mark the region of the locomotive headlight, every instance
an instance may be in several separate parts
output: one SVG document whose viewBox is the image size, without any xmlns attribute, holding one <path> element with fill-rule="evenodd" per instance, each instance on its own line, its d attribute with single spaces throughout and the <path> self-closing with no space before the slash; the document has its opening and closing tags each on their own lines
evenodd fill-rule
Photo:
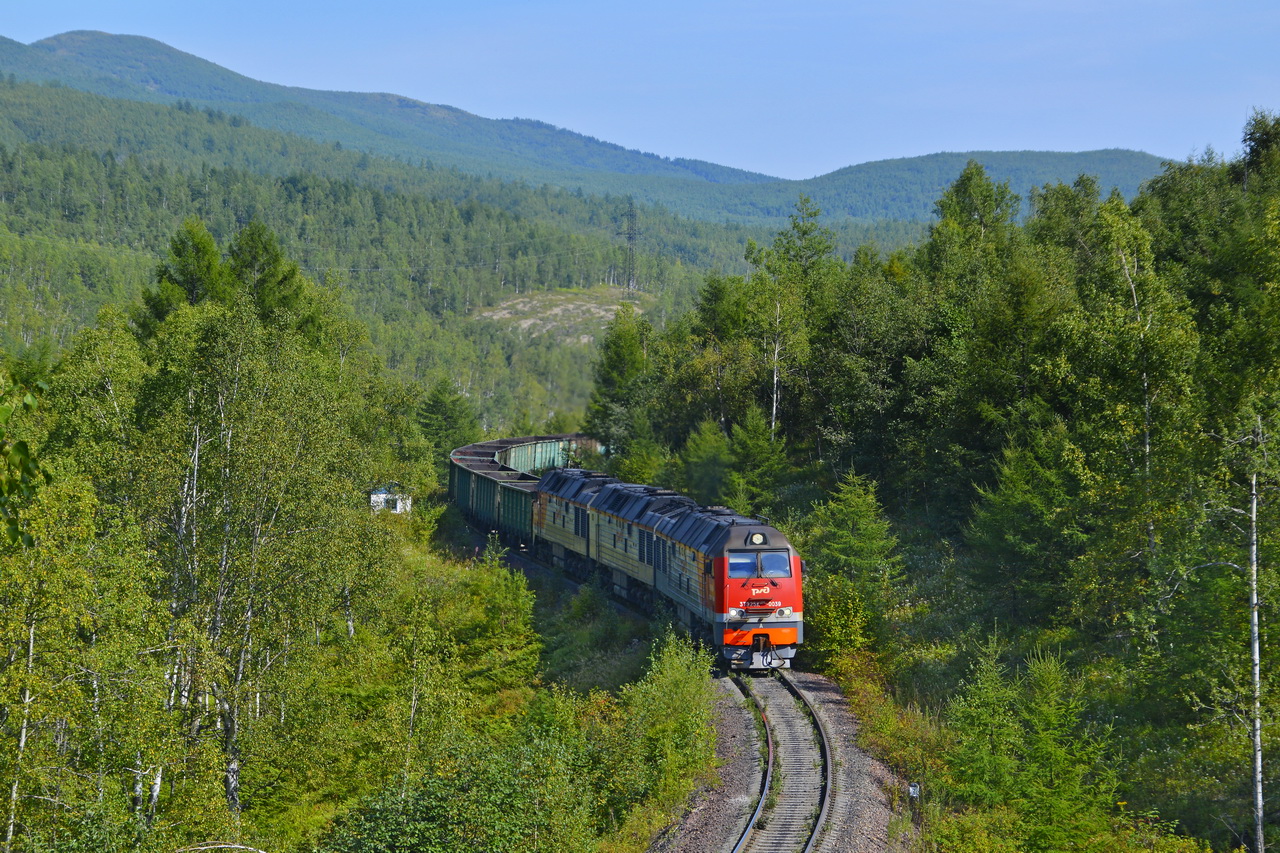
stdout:
<svg viewBox="0 0 1280 853">
<path fill-rule="evenodd" d="M 732 619 L 740 619 L 745 618 L 745 610 L 738 608 L 729 608 L 727 612 L 728 617 Z"/>
<path fill-rule="evenodd" d="M 778 608 L 775 612 L 775 615 L 779 617 L 790 617 L 793 613 L 793 608 L 789 607 Z"/>
</svg>

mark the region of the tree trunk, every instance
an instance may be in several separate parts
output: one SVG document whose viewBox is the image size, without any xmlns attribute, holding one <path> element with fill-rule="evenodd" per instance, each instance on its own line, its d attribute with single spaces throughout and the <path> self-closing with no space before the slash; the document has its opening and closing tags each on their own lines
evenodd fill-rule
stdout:
<svg viewBox="0 0 1280 853">
<path fill-rule="evenodd" d="M 353 640 L 354 636 L 354 621 L 352 608 L 351 591 L 350 584 L 343 585 L 343 600 L 347 630 L 348 638 Z"/>
<path fill-rule="evenodd" d="M 135 753 L 135 766 L 133 770 L 134 781 L 131 802 L 131 806 L 135 815 L 141 814 L 144 806 L 143 795 L 143 780 L 144 770 L 142 766 L 142 753 L 139 751 Z"/>
<path fill-rule="evenodd" d="M 418 705 L 419 687 L 415 650 L 414 674 L 411 698 L 411 704 L 405 751 L 405 755 L 400 799 L 404 800 L 407 795 L 408 782 L 410 774 L 410 766 Z"/>
<path fill-rule="evenodd" d="M 33 615 L 29 625 L 26 669 L 27 681 L 22 690 L 22 719 L 20 724 L 13 779 L 10 790 L 9 809 L 4 848 L 5 853 L 10 853 L 16 832 L 17 820 L 17 808 L 20 789 L 21 767 L 28 735 L 32 697 L 30 685 L 30 680 L 34 664 L 35 619 Z"/>
<path fill-rule="evenodd" d="M 775 319 L 775 335 L 773 343 L 772 364 L 772 384 L 770 430 L 771 441 L 776 437 L 779 402 L 780 361 L 782 349 L 782 317 L 781 302 L 776 302 L 775 307 L 776 312 Z"/>
<path fill-rule="evenodd" d="M 234 815 L 241 811 L 240 788 L 241 757 L 239 748 L 238 731 L 239 716 L 237 703 L 233 697 L 222 696 L 219 700 L 219 714 L 221 719 L 223 732 L 224 770 L 224 787 L 228 808 Z"/>
<path fill-rule="evenodd" d="M 1250 598 L 1250 612 L 1253 706 L 1252 713 L 1253 781 L 1255 832 L 1255 852 L 1261 853 L 1265 850 L 1261 718 L 1260 649 L 1259 614 L 1257 517 L 1258 495 L 1256 471 L 1250 477 L 1250 519 L 1249 542 Z"/>
<path fill-rule="evenodd" d="M 145 816 L 146 826 L 151 827 L 154 822 L 156 814 L 159 796 L 162 788 L 163 770 L 163 764 L 157 767 L 151 782 Z"/>
</svg>

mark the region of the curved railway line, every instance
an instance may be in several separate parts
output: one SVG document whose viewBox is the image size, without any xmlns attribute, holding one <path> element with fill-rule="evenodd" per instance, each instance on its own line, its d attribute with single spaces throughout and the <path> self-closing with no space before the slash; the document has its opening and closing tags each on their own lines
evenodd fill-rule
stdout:
<svg viewBox="0 0 1280 853">
<path fill-rule="evenodd" d="M 820 719 L 804 695 L 785 674 L 779 672 L 776 676 L 734 677 L 739 689 L 756 703 L 764 722 L 766 750 L 764 778 L 756 807 L 732 853 L 809 853 L 814 850 L 826 820 L 833 780 L 831 755 L 827 737 Z"/>
<path fill-rule="evenodd" d="M 836 688 L 804 673 L 784 675 L 804 638 L 802 590 L 804 563 L 784 535 L 765 520 L 740 516 L 725 507 L 699 507 L 692 499 L 657 487 L 627 483 L 574 466 L 579 453 L 597 448 L 595 441 L 577 433 L 492 440 L 459 448 L 451 452 L 449 494 L 467 518 L 529 556 L 570 576 L 590 576 L 601 581 L 616 599 L 644 609 L 661 600 L 681 623 L 715 649 L 720 670 L 765 673 L 736 679 L 740 690 L 754 699 L 768 725 L 768 781 L 761 787 L 754 813 L 748 816 L 754 771 L 749 753 L 739 752 L 742 763 L 732 799 L 713 810 L 719 821 L 712 826 L 695 822 L 683 850 L 718 850 L 722 853 L 809 853 L 821 846 L 830 853 L 882 851 L 886 848 L 889 806 L 870 759 L 850 744 L 852 725 Z M 823 729 L 822 714 L 831 713 L 833 703 L 840 707 L 832 722 L 839 741 L 831 745 Z"/>
</svg>

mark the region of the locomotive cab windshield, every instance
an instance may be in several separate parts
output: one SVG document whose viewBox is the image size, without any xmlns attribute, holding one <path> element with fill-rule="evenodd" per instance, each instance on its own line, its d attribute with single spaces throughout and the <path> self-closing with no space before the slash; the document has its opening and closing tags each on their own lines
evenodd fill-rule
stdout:
<svg viewBox="0 0 1280 853">
<path fill-rule="evenodd" d="M 790 554 L 785 551 L 743 552 L 730 551 L 728 555 L 728 578 L 783 578 L 792 576 Z"/>
</svg>

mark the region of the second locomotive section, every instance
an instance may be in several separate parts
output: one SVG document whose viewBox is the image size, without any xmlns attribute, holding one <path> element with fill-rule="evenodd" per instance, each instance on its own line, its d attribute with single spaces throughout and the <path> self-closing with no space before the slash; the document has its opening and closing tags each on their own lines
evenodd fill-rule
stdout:
<svg viewBox="0 0 1280 853">
<path fill-rule="evenodd" d="M 648 608 L 661 599 L 670 603 L 681 622 L 708 638 L 731 669 L 787 668 L 803 638 L 802 561 L 785 537 L 768 524 L 722 507 L 701 507 L 690 498 L 656 487 L 622 482 L 597 472 L 560 468 L 545 473 L 533 491 L 532 537 L 536 555 L 581 579 L 600 574 L 617 594 Z"/>
</svg>

